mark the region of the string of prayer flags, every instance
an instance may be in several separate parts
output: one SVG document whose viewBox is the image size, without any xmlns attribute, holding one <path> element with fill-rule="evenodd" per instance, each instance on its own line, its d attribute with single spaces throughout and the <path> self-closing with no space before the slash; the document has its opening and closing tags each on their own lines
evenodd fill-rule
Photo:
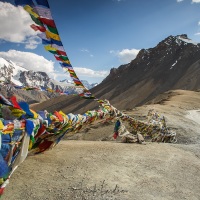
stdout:
<svg viewBox="0 0 200 200">
<path fill-rule="evenodd" d="M 35 24 L 31 25 L 31 28 L 36 31 L 38 31 L 41 33 L 37 34 L 42 40 L 42 44 L 44 44 L 44 48 L 48 51 L 53 54 L 56 60 L 61 62 L 62 65 L 66 68 L 71 67 L 67 70 L 70 74 L 70 75 L 76 86 L 80 86 L 83 88 L 82 92 L 79 96 L 83 98 L 94 99 L 94 97 L 89 91 L 83 84 L 77 76 L 71 65 L 70 61 L 64 48 L 60 37 L 54 20 L 52 16 L 48 1 L 46 0 L 15 0 L 16 5 L 20 5 L 24 7 L 24 9 L 28 12 Z"/>
</svg>

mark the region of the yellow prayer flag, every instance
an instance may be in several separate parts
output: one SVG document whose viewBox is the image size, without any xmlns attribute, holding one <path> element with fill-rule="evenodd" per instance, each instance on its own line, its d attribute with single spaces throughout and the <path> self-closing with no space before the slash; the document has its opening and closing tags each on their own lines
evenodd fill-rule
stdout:
<svg viewBox="0 0 200 200">
<path fill-rule="evenodd" d="M 33 12 L 33 8 L 28 5 L 26 5 L 25 7 L 24 5 L 24 10 L 25 10 L 30 14 L 34 16 L 35 18 L 39 18 L 39 15 L 37 13 Z"/>
<path fill-rule="evenodd" d="M 47 45 L 43 47 L 46 49 L 44 50 L 51 51 L 57 51 L 57 49 L 53 47 L 49 46 L 51 45 Z"/>
<path fill-rule="evenodd" d="M 14 114 L 15 117 L 19 117 L 23 115 L 24 114 L 26 113 L 22 110 L 16 108 L 10 107 L 9 108 L 11 111 L 13 116 Z"/>
<path fill-rule="evenodd" d="M 0 121 L 0 130 L 3 130 L 4 126 L 1 120 Z"/>
<path fill-rule="evenodd" d="M 47 30 L 46 32 L 45 30 L 46 36 L 47 38 L 51 38 L 55 40 L 60 41 L 61 40 L 59 35 L 52 33 Z"/>
<path fill-rule="evenodd" d="M 30 109 L 30 110 L 33 114 L 34 115 L 33 118 L 36 119 L 38 118 L 38 115 L 34 110 Z"/>
<path fill-rule="evenodd" d="M 52 93 L 55 91 L 49 88 L 47 88 L 48 93 L 49 92 L 53 92 Z"/>
<path fill-rule="evenodd" d="M 65 113 L 63 113 L 60 109 L 59 114 L 60 114 L 65 117 L 67 117 Z"/>
<path fill-rule="evenodd" d="M 65 61 L 63 60 L 62 62 L 67 64 L 71 64 L 69 60 Z"/>
<path fill-rule="evenodd" d="M 31 150 L 33 145 L 33 143 L 30 139 L 29 144 L 28 150 Z"/>
</svg>

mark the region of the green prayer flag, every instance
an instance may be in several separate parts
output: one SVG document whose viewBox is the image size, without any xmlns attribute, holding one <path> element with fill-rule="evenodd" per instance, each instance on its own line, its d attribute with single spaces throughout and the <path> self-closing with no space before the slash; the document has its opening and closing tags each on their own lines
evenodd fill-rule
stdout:
<svg viewBox="0 0 200 200">
<path fill-rule="evenodd" d="M 57 30 L 58 29 L 53 27 L 47 26 L 49 31 L 52 33 L 59 35 Z"/>
<path fill-rule="evenodd" d="M 34 16 L 30 14 L 31 17 L 34 22 L 38 25 L 43 26 L 43 24 L 39 19 L 34 17 Z"/>
</svg>

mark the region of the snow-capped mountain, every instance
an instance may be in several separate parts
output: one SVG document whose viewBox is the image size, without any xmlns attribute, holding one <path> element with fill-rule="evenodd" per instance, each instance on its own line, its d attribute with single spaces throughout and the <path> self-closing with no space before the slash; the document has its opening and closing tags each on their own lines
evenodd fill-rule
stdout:
<svg viewBox="0 0 200 200">
<path fill-rule="evenodd" d="M 22 84 L 19 80 L 21 72 L 24 72 L 29 71 L 17 65 L 11 61 L 6 60 L 0 57 L 0 81 L 11 82 L 12 82 L 17 85 L 22 85 Z"/>
<path fill-rule="evenodd" d="M 73 81 L 68 80 L 66 79 L 61 81 L 57 81 L 52 79 L 44 72 L 40 72 L 30 71 L 15 64 L 14 62 L 6 60 L 2 58 L 0 58 L 0 81 L 11 83 L 15 83 L 14 84 L 19 86 L 36 87 L 42 90 L 42 89 L 49 88 L 53 90 L 58 90 L 62 92 L 66 92 L 69 94 L 76 93 L 76 89 L 74 84 Z M 85 86 L 89 89 L 91 89 L 94 85 L 90 85 L 87 81 L 83 81 Z"/>
<path fill-rule="evenodd" d="M 87 89 L 91 89 L 96 86 L 99 84 L 97 83 L 90 84 L 88 81 L 84 80 L 81 80 L 81 81 L 83 84 Z"/>
<path fill-rule="evenodd" d="M 87 80 L 81 80 L 81 81 L 86 88 L 88 89 L 92 89 L 94 87 L 98 85 L 98 83 L 94 83 L 90 84 Z M 73 83 L 73 81 L 66 79 L 62 80 L 59 81 L 63 83 L 65 82 L 68 83 Z"/>
</svg>

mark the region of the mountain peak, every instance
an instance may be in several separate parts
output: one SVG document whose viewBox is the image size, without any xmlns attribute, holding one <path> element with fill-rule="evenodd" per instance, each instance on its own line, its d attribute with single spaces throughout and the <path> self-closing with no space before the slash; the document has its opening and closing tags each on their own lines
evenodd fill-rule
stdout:
<svg viewBox="0 0 200 200">
<path fill-rule="evenodd" d="M 188 38 L 187 34 L 180 34 L 182 35 L 173 36 L 171 35 L 159 43 L 158 45 L 162 45 L 164 42 L 164 45 L 170 46 L 172 45 L 176 46 L 177 44 L 178 46 L 191 44 L 193 45 L 197 45 L 200 44 Z"/>
</svg>

